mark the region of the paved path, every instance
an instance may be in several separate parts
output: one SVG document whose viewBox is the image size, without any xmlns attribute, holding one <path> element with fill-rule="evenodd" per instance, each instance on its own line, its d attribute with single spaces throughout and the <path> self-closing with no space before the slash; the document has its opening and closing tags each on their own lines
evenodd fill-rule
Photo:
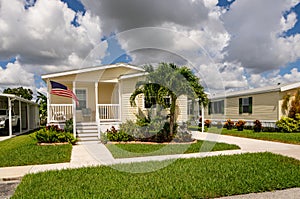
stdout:
<svg viewBox="0 0 300 199">
<path fill-rule="evenodd" d="M 50 170 L 58 170 L 70 168 L 77 168 L 90 166 L 107 165 L 122 163 L 140 162 L 149 161 L 160 161 L 170 159 L 184 158 L 205 157 L 219 155 L 228 155 L 252 152 L 270 152 L 288 156 L 300 160 L 300 145 L 296 145 L 288 144 L 266 141 L 244 138 L 222 135 L 207 133 L 202 133 L 194 132 L 193 135 L 196 139 L 223 142 L 240 146 L 241 150 L 235 150 L 211 152 L 206 152 L 190 154 L 169 155 L 159 156 L 140 157 L 132 158 L 114 159 L 108 149 L 102 144 L 96 142 L 88 144 L 77 145 L 73 146 L 71 160 L 69 163 L 64 163 L 40 165 L 21 166 L 0 168 L 0 180 L 17 180 L 25 175 L 29 173 L 35 173 Z M 298 188 L 296 192 L 300 192 Z"/>
<path fill-rule="evenodd" d="M 255 139 L 243 138 L 231 136 L 215 134 L 211 133 L 198 133 L 194 132 L 193 135 L 196 139 L 223 142 L 240 146 L 242 152 L 270 152 L 287 156 L 300 160 L 300 145 L 287 144 L 283 143 L 267 141 L 259 140 Z"/>
</svg>

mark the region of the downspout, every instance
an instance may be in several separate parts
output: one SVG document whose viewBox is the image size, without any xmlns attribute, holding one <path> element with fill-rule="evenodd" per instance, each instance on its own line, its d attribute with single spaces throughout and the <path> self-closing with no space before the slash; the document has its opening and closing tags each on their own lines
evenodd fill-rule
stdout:
<svg viewBox="0 0 300 199">
<path fill-rule="evenodd" d="M 21 110 L 22 112 L 21 105 L 21 100 L 19 100 L 19 113 L 20 125 L 19 129 L 20 128 L 19 130 L 21 134 L 22 132 L 22 117 Z"/>
<path fill-rule="evenodd" d="M 12 109 L 11 100 L 8 96 L 8 101 L 9 115 L 9 136 L 12 137 Z"/>
</svg>

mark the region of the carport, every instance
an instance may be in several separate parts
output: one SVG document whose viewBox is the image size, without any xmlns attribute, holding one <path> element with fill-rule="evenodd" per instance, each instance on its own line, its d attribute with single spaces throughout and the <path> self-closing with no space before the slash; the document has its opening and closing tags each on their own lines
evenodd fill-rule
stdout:
<svg viewBox="0 0 300 199">
<path fill-rule="evenodd" d="M 15 135 L 21 134 L 39 128 L 39 106 L 38 104 L 28 100 L 15 95 L 9 94 L 0 94 L 0 112 L 1 110 L 0 122 L 4 120 L 5 125 L 0 127 L 0 135 L 3 135 L 11 137 Z M 2 114 L 6 111 L 6 115 Z"/>
</svg>

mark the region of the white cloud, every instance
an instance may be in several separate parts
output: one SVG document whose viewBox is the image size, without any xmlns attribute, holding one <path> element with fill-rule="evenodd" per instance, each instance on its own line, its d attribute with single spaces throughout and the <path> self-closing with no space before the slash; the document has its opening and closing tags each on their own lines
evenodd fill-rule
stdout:
<svg viewBox="0 0 300 199">
<path fill-rule="evenodd" d="M 25 10 L 23 1 L 13 0 L 8 1 L 4 0 L 0 0 L 0 52 L 2 60 L 19 55 L 19 62 L 25 65 L 58 65 L 77 67 L 71 64 L 77 64 L 79 59 L 84 59 L 89 53 L 100 41 L 102 33 L 100 28 L 101 24 L 100 18 L 92 15 L 87 11 L 84 16 L 68 8 L 66 4 L 58 0 L 46 1 L 36 1 L 35 5 Z M 79 27 L 75 27 L 71 23 L 76 15 L 78 18 Z M 97 57 L 102 57 L 105 55 L 99 53 Z M 71 59 L 76 57 L 77 61 Z M 43 68 L 47 71 L 47 67 Z"/>
<path fill-rule="evenodd" d="M 281 27 L 282 31 L 286 31 L 289 30 L 294 27 L 297 21 L 297 17 L 296 13 L 292 12 L 289 14 L 288 14 L 286 18 L 283 15 L 280 22 L 282 27 L 282 29 Z"/>
<path fill-rule="evenodd" d="M 18 61 L 13 62 L 15 63 L 11 63 L 7 64 L 6 69 L 4 69 L 0 67 L 0 84 L 2 88 L 4 88 L 12 86 L 30 86 L 34 85 L 34 76 L 33 74 L 28 72 L 22 67 Z"/>
<path fill-rule="evenodd" d="M 300 54 L 299 51 L 295 51 L 295 48 L 299 48 L 299 34 L 288 37 L 280 37 L 287 29 L 291 29 L 295 24 L 296 20 L 295 15 L 293 12 L 287 16 L 287 20 L 283 20 L 283 14 L 289 10 L 300 1 L 274 0 L 244 0 L 234 2 L 228 12 L 225 13 L 223 17 L 225 27 L 231 35 L 231 39 L 229 45 L 226 49 L 228 54 L 225 60 L 230 61 L 240 61 L 244 67 L 253 71 L 251 72 L 259 73 L 278 68 L 296 60 L 300 58 Z"/>
</svg>

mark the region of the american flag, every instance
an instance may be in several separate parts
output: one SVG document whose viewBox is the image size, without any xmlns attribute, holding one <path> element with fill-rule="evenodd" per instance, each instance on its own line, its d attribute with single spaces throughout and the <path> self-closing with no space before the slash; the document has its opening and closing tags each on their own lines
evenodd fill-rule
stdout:
<svg viewBox="0 0 300 199">
<path fill-rule="evenodd" d="M 78 99 L 75 94 L 64 85 L 57 82 L 51 81 L 50 81 L 52 89 L 51 90 L 50 94 L 57 95 L 59 96 L 71 98 L 75 100 L 77 107 L 79 104 L 79 103 Z"/>
</svg>

